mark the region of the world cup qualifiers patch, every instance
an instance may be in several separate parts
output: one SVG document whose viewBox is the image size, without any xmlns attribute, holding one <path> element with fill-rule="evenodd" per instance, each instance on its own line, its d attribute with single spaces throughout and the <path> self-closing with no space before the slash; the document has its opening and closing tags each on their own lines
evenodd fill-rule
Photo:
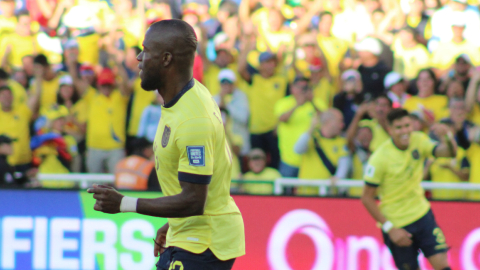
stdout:
<svg viewBox="0 0 480 270">
<path fill-rule="evenodd" d="M 192 166 L 205 166 L 205 147 L 203 146 L 187 146 L 187 153 L 189 161 L 189 165 Z"/>
</svg>

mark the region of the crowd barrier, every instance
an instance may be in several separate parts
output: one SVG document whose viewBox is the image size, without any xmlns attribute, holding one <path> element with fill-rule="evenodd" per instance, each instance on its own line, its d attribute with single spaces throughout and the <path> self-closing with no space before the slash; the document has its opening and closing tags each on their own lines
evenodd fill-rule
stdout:
<svg viewBox="0 0 480 270">
<path fill-rule="evenodd" d="M 256 181 L 234 180 L 232 182 L 241 183 L 268 183 L 273 185 L 273 193 L 277 195 L 281 195 L 284 187 L 312 186 L 319 187 L 319 196 L 326 196 L 328 187 L 331 187 L 331 180 L 305 180 L 294 178 L 280 178 L 272 182 L 270 181 Z M 90 186 L 94 183 L 113 183 L 115 176 L 112 174 L 40 174 L 38 179 L 72 181 L 79 183 L 81 188 L 86 188 Z M 480 191 L 480 184 L 476 183 L 444 183 L 425 181 L 421 183 L 424 189 L 428 190 L 437 189 L 467 190 L 472 191 Z M 352 179 L 343 179 L 336 182 L 335 186 L 340 188 L 363 187 L 363 181 Z"/>
<path fill-rule="evenodd" d="M 84 191 L 62 190 L 0 190 L 0 269 L 15 269 L 28 270 L 33 269 L 130 270 L 134 269 L 153 270 L 157 259 L 153 255 L 153 240 L 157 229 L 165 223 L 167 219 L 150 217 L 132 213 L 109 215 L 93 210 L 94 201 L 92 195 Z M 243 215 L 246 237 L 246 255 L 237 259 L 233 270 L 395 270 L 390 252 L 383 243 L 380 231 L 359 200 L 347 198 L 263 196 L 233 195 L 234 199 Z M 449 258 L 453 270 L 480 270 L 480 264 L 480 203 L 470 202 L 445 202 L 431 201 L 433 211 L 450 247 Z M 128 196 L 148 198 L 163 196 L 157 192 L 123 192 Z M 433 270 L 424 257 L 420 256 L 421 270 Z"/>
</svg>

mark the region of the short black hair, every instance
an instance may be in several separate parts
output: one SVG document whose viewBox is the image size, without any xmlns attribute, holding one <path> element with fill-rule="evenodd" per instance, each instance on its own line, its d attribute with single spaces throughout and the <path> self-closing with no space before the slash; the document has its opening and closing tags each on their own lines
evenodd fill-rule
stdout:
<svg viewBox="0 0 480 270">
<path fill-rule="evenodd" d="M 38 54 L 38 55 L 34 57 L 34 64 L 39 64 L 45 67 L 49 66 L 49 63 L 47 57 L 43 54 Z"/>
<path fill-rule="evenodd" d="M 5 91 L 3 90 L 7 90 L 11 92 L 12 92 L 11 88 L 9 86 L 5 85 L 4 86 L 0 86 L 0 92 Z"/>
<path fill-rule="evenodd" d="M 22 10 L 17 11 L 15 15 L 17 19 L 18 19 L 23 16 L 30 16 L 30 12 L 27 10 L 24 9 Z"/>
<path fill-rule="evenodd" d="M 0 68 L 0 80 L 8 80 L 10 76 L 9 75 L 4 69 Z"/>
<path fill-rule="evenodd" d="M 378 99 L 384 98 L 388 100 L 390 107 L 394 106 L 393 105 L 393 103 L 391 99 L 385 94 L 381 94 L 375 98 L 375 101 L 380 100 Z"/>
<path fill-rule="evenodd" d="M 405 117 L 410 117 L 410 115 L 408 111 L 404 109 L 400 108 L 396 108 L 389 112 L 387 116 L 388 123 L 391 125 L 394 121 Z"/>
<path fill-rule="evenodd" d="M 299 82 L 303 82 L 310 83 L 310 79 L 306 77 L 300 76 L 299 76 L 295 78 L 293 82 L 293 84 L 295 84 Z"/>
</svg>

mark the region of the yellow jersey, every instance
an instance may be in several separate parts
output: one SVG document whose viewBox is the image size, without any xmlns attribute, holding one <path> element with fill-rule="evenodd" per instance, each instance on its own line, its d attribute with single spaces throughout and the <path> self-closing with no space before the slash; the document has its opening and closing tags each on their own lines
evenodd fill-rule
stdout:
<svg viewBox="0 0 480 270">
<path fill-rule="evenodd" d="M 32 159 L 32 155 L 30 147 L 30 131 L 29 127 L 32 116 L 32 111 L 24 104 L 14 108 L 10 111 L 6 112 L 0 109 L 0 135 L 4 134 L 15 140 L 12 145 L 13 147 L 13 154 L 7 157 L 10 165 L 21 165 L 30 163 Z"/>
<path fill-rule="evenodd" d="M 312 134 L 312 138 L 310 139 L 307 152 L 303 154 L 299 170 L 299 179 L 318 179 L 322 180 L 329 179 L 334 174 L 340 158 L 348 156 L 349 154 L 347 147 L 347 143 L 345 138 L 338 136 L 334 138 L 328 138 L 321 136 L 319 129 Z M 298 195 L 318 195 L 319 189 L 315 187 L 300 187 L 296 190 Z"/>
<path fill-rule="evenodd" d="M 167 246 L 175 246 L 197 254 L 209 249 L 221 260 L 226 260 L 245 255 L 244 228 L 241 214 L 230 194 L 232 160 L 230 151 L 226 138 L 220 111 L 208 90 L 193 78 L 176 97 L 162 108 L 162 116 L 157 131 L 154 143 L 155 161 L 158 179 L 165 196 L 173 196 L 182 192 L 180 181 L 203 184 L 208 184 L 208 193 L 203 215 L 181 218 L 168 218 L 169 228 L 167 235 Z"/>
<path fill-rule="evenodd" d="M 133 83 L 133 99 L 129 121 L 128 135 L 133 136 L 137 135 L 141 117 L 144 110 L 147 106 L 151 105 L 154 100 L 155 100 L 157 95 L 155 91 L 146 91 L 141 88 L 141 80 L 138 76 Z"/>
<path fill-rule="evenodd" d="M 277 130 L 280 154 L 282 162 L 294 167 L 300 167 L 301 156 L 295 153 L 294 146 L 301 135 L 308 130 L 311 125 L 312 119 L 316 112 L 315 107 L 321 111 L 327 110 L 327 106 L 323 100 L 316 98 L 311 102 L 307 102 L 294 111 L 287 122 L 279 122 Z M 297 105 L 296 99 L 291 95 L 279 100 L 275 105 L 274 112 L 277 119 L 283 114 L 289 111 Z"/>
<path fill-rule="evenodd" d="M 13 97 L 13 108 L 17 107 L 21 105 L 27 105 L 28 97 L 27 98 L 27 93 L 23 86 L 19 83 L 14 80 L 8 78 L 7 85 L 11 89 Z M 1 108 L 1 103 L 0 105 L 0 110 Z"/>
<path fill-rule="evenodd" d="M 333 36 L 327 37 L 320 34 L 317 37 L 317 41 L 319 46 L 322 50 L 327 61 L 330 74 L 333 78 L 338 78 L 340 75 L 340 64 L 343 59 L 349 48 L 348 42 L 339 38 Z"/>
<path fill-rule="evenodd" d="M 460 43 L 448 42 L 440 42 L 437 48 L 432 54 L 431 66 L 440 70 L 446 70 L 451 69 L 457 57 L 462 54 L 466 54 L 469 56 L 473 66 L 477 66 L 480 65 L 480 52 L 478 47 L 474 44 L 466 40 L 465 40 Z"/>
<path fill-rule="evenodd" d="M 430 168 L 430 174 L 432 182 L 462 182 L 462 180 L 450 170 L 441 166 L 449 164 L 458 170 L 469 170 L 470 165 L 466 156 L 466 151 L 462 148 L 458 146 L 457 152 L 457 156 L 454 158 L 449 158 L 443 157 L 435 159 L 432 164 Z M 461 200 L 465 199 L 465 191 L 461 190 L 450 190 L 434 189 L 432 192 L 432 199 L 453 200 Z"/>
<path fill-rule="evenodd" d="M 359 181 L 363 178 L 363 174 L 365 165 L 363 164 L 361 159 L 357 153 L 355 153 L 352 157 L 352 174 L 351 176 L 352 180 Z M 361 197 L 363 193 L 363 188 L 361 187 L 353 187 L 348 189 L 348 193 L 350 197 Z"/>
<path fill-rule="evenodd" d="M 249 194 L 262 195 L 272 195 L 273 193 L 273 183 L 275 179 L 281 178 L 281 174 L 274 168 L 266 167 L 263 171 L 258 174 L 251 171 L 245 173 L 243 180 L 256 181 L 254 180 L 261 181 L 271 181 L 272 184 L 258 184 L 252 183 L 242 184 L 243 191 Z"/>
<path fill-rule="evenodd" d="M 253 74 L 251 84 L 244 89 L 248 98 L 250 110 L 250 114 L 249 129 L 251 134 L 262 134 L 274 130 L 278 122 L 278 118 L 275 117 L 274 110 L 276 102 L 285 96 L 288 82 L 288 79 L 280 74 L 277 74 L 269 78 L 265 78 L 258 74 Z"/>
<path fill-rule="evenodd" d="M 469 182 L 472 183 L 480 183 L 480 166 L 477 165 L 480 164 L 480 144 L 476 143 L 472 143 L 470 147 L 468 148 L 467 153 L 467 157 L 470 163 L 474 165 L 470 167 L 470 175 Z M 467 199 L 472 200 L 480 201 L 480 191 L 469 191 L 467 194 Z"/>
<path fill-rule="evenodd" d="M 480 104 L 477 102 L 476 102 L 473 107 L 468 116 L 468 120 L 476 125 L 480 125 Z"/>
<path fill-rule="evenodd" d="M 100 51 L 99 47 L 100 35 L 95 33 L 96 34 L 92 34 L 85 36 L 80 36 L 76 38 L 79 46 L 78 63 L 87 63 L 93 66 L 98 65 L 100 56 Z"/>
<path fill-rule="evenodd" d="M 430 204 L 425 197 L 424 190 L 421 186 L 421 182 L 423 178 L 424 162 L 426 158 L 432 157 L 436 144 L 425 134 L 421 132 L 413 132 L 410 137 L 410 142 L 409 147 L 405 150 L 401 150 L 396 147 L 391 139 L 380 146 L 372 155 L 365 170 L 364 179 L 367 185 L 377 186 L 380 200 L 380 209 L 383 215 L 398 228 L 411 224 L 426 214 L 430 208 Z"/>
<path fill-rule="evenodd" d="M 6 50 L 8 46 L 11 46 L 11 50 L 8 57 L 8 61 L 12 66 L 13 68 L 20 69 L 23 67 L 22 58 L 28 55 L 35 55 L 40 53 L 40 47 L 37 41 L 36 36 L 21 36 L 15 33 L 14 33 L 2 38 L 0 45 L 0 55 L 4 55 Z"/>
<path fill-rule="evenodd" d="M 359 122 L 359 127 L 367 127 L 371 130 L 372 134 L 372 140 L 371 140 L 369 148 L 370 152 L 374 152 L 377 148 L 390 138 L 390 137 L 386 130 L 380 125 L 376 119 L 371 119 L 373 120 L 363 120 Z"/>
<path fill-rule="evenodd" d="M 410 112 L 421 111 L 425 109 L 431 111 L 434 115 L 436 122 L 445 117 L 448 117 L 448 109 L 447 111 L 448 103 L 448 97 L 439 95 L 432 95 L 425 98 L 421 98 L 417 96 L 413 96 L 406 100 L 405 105 L 404 103 L 403 108 Z"/>
<path fill-rule="evenodd" d="M 56 77 L 49 81 L 45 80 L 42 80 L 42 92 L 40 96 L 40 111 L 51 108 L 53 105 L 57 104 L 57 94 L 59 87 L 59 80 L 60 76 L 56 76 Z M 31 84 L 30 87 L 30 92 L 33 96 L 36 92 L 35 83 L 35 79 L 33 79 Z"/>
<path fill-rule="evenodd" d="M 87 128 L 86 141 L 87 147 L 102 150 L 111 150 L 120 149 L 124 147 L 126 136 L 126 111 L 129 98 L 122 95 L 119 90 L 113 90 L 109 96 L 98 93 L 95 89 L 91 88 L 84 94 L 83 99 L 88 104 L 87 123 Z"/>
<path fill-rule="evenodd" d="M 416 78 L 420 70 L 430 67 L 430 54 L 426 48 L 422 44 L 418 44 L 412 48 L 404 48 L 401 44 L 399 38 L 394 44 L 393 48 L 394 54 L 394 63 L 393 70 L 400 74 L 404 74 L 405 77 L 410 80 Z"/>
<path fill-rule="evenodd" d="M 207 89 L 209 90 L 212 95 L 213 96 L 214 96 L 220 93 L 221 87 L 220 82 L 218 79 L 219 72 L 221 71 L 221 68 L 215 64 L 212 64 L 208 66 L 204 73 L 203 80 L 204 81 L 202 81 Z M 238 68 L 236 63 L 232 63 L 225 67 L 235 72 L 237 78 L 241 78 L 240 77 L 237 73 Z"/>
</svg>

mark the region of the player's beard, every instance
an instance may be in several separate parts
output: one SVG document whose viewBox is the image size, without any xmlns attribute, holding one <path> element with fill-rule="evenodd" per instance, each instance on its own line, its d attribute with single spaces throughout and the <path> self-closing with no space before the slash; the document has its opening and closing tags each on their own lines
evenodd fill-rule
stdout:
<svg viewBox="0 0 480 270">
<path fill-rule="evenodd" d="M 141 75 L 141 86 L 144 90 L 149 91 L 154 91 L 158 89 L 159 82 L 159 78 L 154 76 L 149 76 L 143 69 L 142 73 L 144 73 L 142 77 Z"/>
</svg>

